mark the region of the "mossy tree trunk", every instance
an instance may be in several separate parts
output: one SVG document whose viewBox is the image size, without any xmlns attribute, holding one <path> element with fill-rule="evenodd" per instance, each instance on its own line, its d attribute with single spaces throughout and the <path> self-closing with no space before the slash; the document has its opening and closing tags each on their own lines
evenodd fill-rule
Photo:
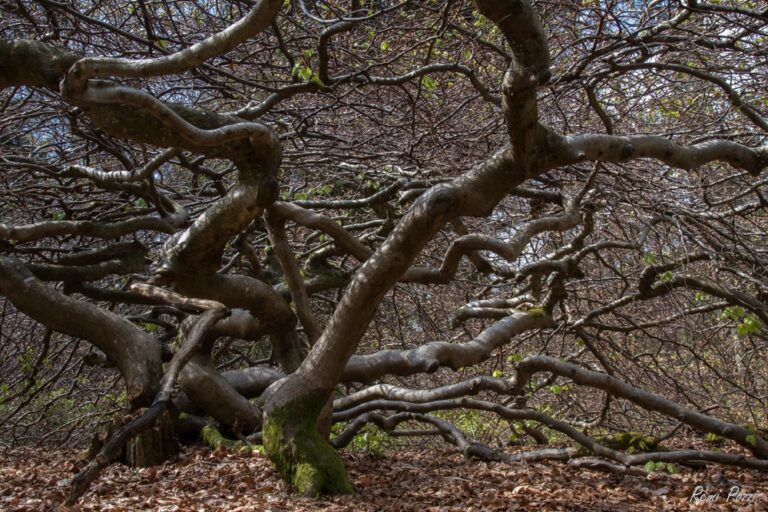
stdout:
<svg viewBox="0 0 768 512">
<path fill-rule="evenodd" d="M 351 494 L 353 490 L 341 458 L 325 437 L 318 432 L 317 423 L 327 399 L 327 394 L 317 391 L 290 400 L 265 410 L 265 421 L 263 431 L 263 441 L 266 452 L 283 478 L 294 485 L 299 493 L 308 496 L 316 496 L 320 494 Z"/>
</svg>

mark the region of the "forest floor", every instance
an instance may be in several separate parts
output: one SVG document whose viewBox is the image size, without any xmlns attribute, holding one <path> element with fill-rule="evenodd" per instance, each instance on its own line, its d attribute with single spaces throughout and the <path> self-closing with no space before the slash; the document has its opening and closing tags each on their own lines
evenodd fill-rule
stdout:
<svg viewBox="0 0 768 512">
<path fill-rule="evenodd" d="M 768 510 L 768 473 L 714 467 L 695 472 L 684 470 L 676 474 L 654 474 L 648 478 L 617 475 L 569 467 L 559 462 L 511 465 L 467 460 L 455 452 L 423 449 L 388 451 L 381 457 L 360 453 L 343 453 L 350 476 L 357 490 L 357 494 L 313 500 L 294 496 L 281 480 L 264 455 L 248 452 L 235 453 L 198 447 L 187 449 L 172 463 L 150 469 L 133 469 L 117 464 L 107 469 L 72 510 L 127 511 L 144 510 L 167 511 L 419 511 L 471 511 L 544 510 L 561 511 Z M 57 510 L 69 488 L 70 479 L 78 466 L 76 452 L 35 449 L 0 450 L 0 511 Z M 701 497 L 716 500 L 693 503 L 691 497 L 698 485 L 705 489 Z M 727 497 L 735 485 L 739 487 L 741 501 Z"/>
</svg>

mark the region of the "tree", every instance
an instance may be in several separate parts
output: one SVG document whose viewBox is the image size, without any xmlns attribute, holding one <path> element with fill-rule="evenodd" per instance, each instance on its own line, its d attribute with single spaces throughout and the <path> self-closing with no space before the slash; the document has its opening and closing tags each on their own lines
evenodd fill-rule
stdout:
<svg viewBox="0 0 768 512">
<path fill-rule="evenodd" d="M 759 433 L 765 417 L 764 323 L 768 321 L 764 168 L 768 165 L 765 41 L 768 10 L 748 1 L 558 2 L 520 0 L 335 2 L 154 3 L 142 0 L 85 6 L 45 1 L 3 5 L 0 65 L 3 110 L 0 293 L 6 297 L 3 334 L 7 348 L 3 428 L 17 429 L 23 411 L 63 382 L 75 400 L 87 396 L 85 383 L 110 370 L 84 370 L 82 340 L 89 342 L 85 362 L 117 369 L 136 417 L 108 441 L 75 483 L 73 501 L 130 438 L 171 416 L 179 430 L 197 432 L 209 421 L 233 435 L 260 439 L 279 472 L 303 494 L 352 492 L 337 451 L 369 422 L 391 431 L 402 424 L 425 423 L 469 456 L 506 460 L 573 457 L 618 471 L 655 462 L 720 463 L 767 469 L 768 443 Z M 572 439 L 600 461 L 572 447 L 512 455 L 469 440 L 442 410 L 481 410 L 506 420 L 511 433 L 547 440 L 542 428 Z M 599 433 L 638 425 L 671 435 L 683 428 L 730 440 L 752 456 L 709 450 L 651 450 L 659 440 L 636 436 L 620 449 Z M 331 423 L 346 423 L 346 429 L 329 442 Z M 16 311 L 45 327 L 42 345 L 33 326 Z"/>
</svg>

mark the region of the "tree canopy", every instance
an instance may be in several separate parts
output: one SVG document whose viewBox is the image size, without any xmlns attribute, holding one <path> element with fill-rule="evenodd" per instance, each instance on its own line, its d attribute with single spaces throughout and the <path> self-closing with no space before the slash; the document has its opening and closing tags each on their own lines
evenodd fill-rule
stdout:
<svg viewBox="0 0 768 512">
<path fill-rule="evenodd" d="M 278 471 L 303 494 L 352 492 L 337 451 L 373 425 L 396 436 L 439 436 L 471 457 L 511 462 L 555 458 L 622 471 L 652 470 L 655 463 L 722 464 L 768 470 L 767 406 L 768 225 L 765 169 L 768 165 L 768 6 L 752 0 L 530 0 L 296 0 L 37 2 L 2 2 L 0 35 L 0 444 L 80 442 L 117 411 L 132 412 L 105 436 L 72 487 L 73 502 L 104 466 L 131 449 L 137 458 L 167 457 L 167 449 L 146 448 L 197 438 L 262 443 Z M 511 454 L 496 446 L 499 438 L 559 444 Z M 673 440 L 690 432 L 724 448 L 680 448 Z M 616 432 L 632 438 L 622 446 L 614 444 Z"/>
</svg>

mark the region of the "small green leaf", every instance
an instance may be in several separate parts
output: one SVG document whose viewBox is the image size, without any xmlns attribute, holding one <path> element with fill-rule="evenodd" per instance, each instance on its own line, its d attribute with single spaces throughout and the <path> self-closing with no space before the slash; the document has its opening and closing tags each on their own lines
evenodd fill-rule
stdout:
<svg viewBox="0 0 768 512">
<path fill-rule="evenodd" d="M 563 391 L 563 387 L 559 385 L 555 384 L 550 386 L 549 387 L 550 391 L 555 394 L 558 394 L 562 392 Z"/>
<path fill-rule="evenodd" d="M 427 77 L 424 77 L 422 82 L 424 86 L 427 90 L 434 90 L 437 86 L 437 82 L 433 79 L 431 77 L 425 76 Z"/>
<path fill-rule="evenodd" d="M 759 334 L 761 329 L 762 325 L 759 319 L 753 314 L 748 314 L 744 319 L 742 324 L 737 327 L 737 333 L 741 336 L 746 336 L 750 334 Z"/>
<path fill-rule="evenodd" d="M 656 261 L 656 257 L 653 253 L 647 252 L 646 252 L 643 257 L 643 261 L 648 265 L 653 265 Z"/>
<path fill-rule="evenodd" d="M 151 333 L 156 331 L 158 327 L 157 324 L 146 322 L 148 323 L 142 323 L 141 325 L 146 331 Z"/>
<path fill-rule="evenodd" d="M 308 81 L 312 78 L 313 74 L 312 69 L 300 63 L 296 63 L 292 70 L 292 76 L 299 79 L 303 81 Z"/>
<path fill-rule="evenodd" d="M 753 434 L 749 435 L 747 435 L 745 439 L 748 444 L 754 447 L 758 446 L 757 445 L 757 436 Z"/>
<path fill-rule="evenodd" d="M 746 313 L 743 307 L 737 306 L 731 307 L 726 307 L 720 317 L 721 320 L 730 319 L 735 320 L 739 320 L 744 317 Z"/>
</svg>

